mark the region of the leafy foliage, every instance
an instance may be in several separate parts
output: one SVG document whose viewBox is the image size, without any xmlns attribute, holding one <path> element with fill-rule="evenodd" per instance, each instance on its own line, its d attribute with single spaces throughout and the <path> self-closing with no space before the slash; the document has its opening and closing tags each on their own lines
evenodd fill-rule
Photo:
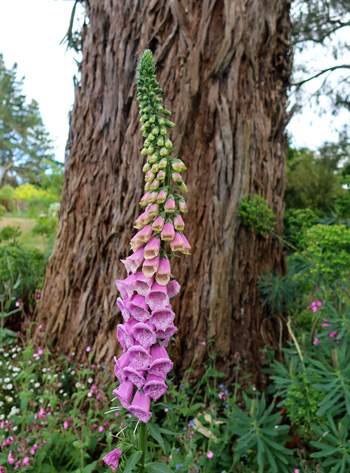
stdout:
<svg viewBox="0 0 350 473">
<path fill-rule="evenodd" d="M 238 216 L 243 219 L 243 224 L 249 228 L 253 229 L 258 235 L 272 234 L 276 227 L 277 223 L 275 220 L 276 216 L 270 208 L 266 200 L 258 195 L 251 194 L 243 197 L 239 209 Z"/>
</svg>

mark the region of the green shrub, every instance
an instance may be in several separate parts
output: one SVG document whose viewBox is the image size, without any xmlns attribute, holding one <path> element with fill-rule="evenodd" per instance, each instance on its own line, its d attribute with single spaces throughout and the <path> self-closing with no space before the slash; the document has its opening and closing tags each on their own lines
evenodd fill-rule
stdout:
<svg viewBox="0 0 350 473">
<path fill-rule="evenodd" d="M 319 224 L 307 229 L 306 236 L 307 245 L 303 254 L 312 261 L 313 265 L 311 271 L 314 275 L 318 275 L 329 281 L 334 281 L 338 279 L 345 279 L 349 276 L 350 268 L 350 229 L 343 225 L 338 225 L 328 226 Z"/>
<path fill-rule="evenodd" d="M 6 185 L 1 188 L 0 189 L 0 204 L 5 207 L 6 211 L 10 211 L 13 209 L 14 205 L 14 199 L 15 189 L 8 185 Z"/>
<path fill-rule="evenodd" d="M 20 282 L 14 290 L 14 294 L 15 298 L 24 300 L 29 298 L 38 288 L 42 287 L 45 273 L 46 259 L 44 253 L 37 249 L 23 249 L 19 247 L 11 245 L 6 246 L 0 246 L 0 281 L 11 281 L 14 283 L 19 280 Z"/>
<path fill-rule="evenodd" d="M 21 233 L 20 228 L 18 225 L 17 227 L 8 225 L 9 226 L 6 226 L 0 230 L 0 243 L 5 243 L 9 244 L 10 243 L 16 246 L 18 245 L 18 239 L 20 236 L 22 232 Z"/>
<path fill-rule="evenodd" d="M 262 236 L 268 234 L 274 233 L 277 224 L 275 215 L 269 206 L 266 200 L 258 195 L 248 194 L 250 195 L 244 196 L 240 204 L 238 215 L 242 220 L 244 225 L 256 232 L 257 234 Z"/>
</svg>

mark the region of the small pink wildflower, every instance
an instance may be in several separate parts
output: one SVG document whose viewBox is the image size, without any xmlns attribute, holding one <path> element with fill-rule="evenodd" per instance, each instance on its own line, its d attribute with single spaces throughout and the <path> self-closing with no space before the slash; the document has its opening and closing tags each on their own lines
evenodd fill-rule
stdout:
<svg viewBox="0 0 350 473">
<path fill-rule="evenodd" d="M 338 335 L 338 331 L 334 331 L 329 333 L 329 337 L 332 338 L 336 337 Z"/>
<path fill-rule="evenodd" d="M 214 453 L 212 451 L 208 451 L 206 454 L 207 458 L 211 459 L 212 457 L 213 459 Z"/>
<path fill-rule="evenodd" d="M 206 341 L 204 340 L 203 339 L 201 343 L 204 347 L 206 345 Z"/>
<path fill-rule="evenodd" d="M 69 424 L 68 423 L 67 421 L 64 421 L 63 424 L 64 429 L 67 429 Z"/>
<path fill-rule="evenodd" d="M 313 345 L 318 345 L 319 343 L 319 338 L 315 337 L 313 341 Z"/>
<path fill-rule="evenodd" d="M 15 461 L 15 455 L 12 454 L 12 450 L 10 450 L 8 456 L 8 461 L 11 466 Z"/>
<path fill-rule="evenodd" d="M 91 347 L 89 345 L 86 349 L 86 352 L 90 352 L 91 351 Z"/>
<path fill-rule="evenodd" d="M 105 429 L 104 428 L 102 425 L 98 427 L 100 428 L 99 429 L 98 428 L 99 432 L 101 432 Z"/>
</svg>

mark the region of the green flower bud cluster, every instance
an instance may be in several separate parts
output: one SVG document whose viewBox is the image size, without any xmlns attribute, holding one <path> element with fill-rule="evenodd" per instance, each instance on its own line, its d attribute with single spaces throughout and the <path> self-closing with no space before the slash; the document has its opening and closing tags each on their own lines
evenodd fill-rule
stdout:
<svg viewBox="0 0 350 473">
<path fill-rule="evenodd" d="M 141 127 L 142 135 L 145 139 L 141 155 L 146 157 L 146 162 L 142 168 L 145 175 L 145 194 L 140 205 L 145 206 L 154 201 L 164 206 L 164 195 L 178 203 L 180 211 L 184 201 L 177 191 L 187 194 L 188 190 L 180 173 L 187 169 L 183 161 L 171 155 L 174 151 L 173 143 L 168 135 L 169 130 L 176 125 L 167 118 L 172 113 L 163 107 L 163 100 L 160 96 L 163 92 L 157 81 L 155 73 L 155 63 L 151 50 L 146 50 L 141 57 L 136 70 L 138 74 L 136 81 L 138 89 L 137 99 L 139 102 Z M 165 211 L 161 207 L 159 211 Z"/>
</svg>

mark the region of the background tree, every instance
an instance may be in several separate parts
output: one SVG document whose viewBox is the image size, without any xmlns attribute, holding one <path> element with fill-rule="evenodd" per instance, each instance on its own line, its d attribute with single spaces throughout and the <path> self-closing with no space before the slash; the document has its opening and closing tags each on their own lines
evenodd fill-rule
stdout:
<svg viewBox="0 0 350 473">
<path fill-rule="evenodd" d="M 305 99 L 305 89 L 301 86 L 312 81 L 315 85 L 311 96 L 317 99 L 324 95 L 329 98 L 335 114 L 342 108 L 350 110 L 350 64 L 348 57 L 350 46 L 349 40 L 350 22 L 350 4 L 349 0 L 302 0 L 294 0 L 292 12 L 293 24 L 293 41 L 296 52 L 296 56 L 293 85 L 300 94 L 299 100 Z M 310 60 L 302 62 L 298 59 L 303 57 L 299 53 L 306 50 L 313 51 L 309 59 L 321 58 L 328 58 L 328 64 L 323 60 L 320 68 L 320 61 Z M 321 79 L 315 82 L 317 78 Z"/>
<path fill-rule="evenodd" d="M 45 129 L 39 112 L 38 103 L 34 100 L 28 103 L 22 92 L 22 81 L 17 79 L 17 68 L 16 63 L 11 70 L 7 69 L 2 55 L 0 53 L 0 186 L 7 184 L 16 185 L 20 183 L 26 183 L 37 184 L 46 170 L 54 163 L 51 142 Z"/>
<path fill-rule="evenodd" d="M 173 309 L 179 316 L 174 357 L 183 370 L 192 364 L 199 369 L 207 350 L 199 341 L 214 338 L 220 366 L 228 372 L 234 363 L 236 351 L 246 356 L 257 377 L 261 371 L 259 348 L 265 345 L 276 346 L 281 336 L 280 321 L 262 309 L 256 286 L 258 275 L 268 268 L 282 272 L 284 262 L 280 247 L 271 235 L 261 236 L 242 225 L 238 215 L 240 201 L 245 194 L 254 193 L 266 198 L 277 217 L 279 231 L 282 223 L 286 144 L 284 133 L 287 89 L 291 71 L 289 0 L 270 2 L 215 1 L 197 2 L 136 0 L 131 2 L 90 0 L 85 4 L 89 23 L 83 30 L 81 81 L 77 84 L 66 154 L 65 177 L 58 235 L 47 269 L 42 300 L 38 306 L 37 321 L 46 323 L 48 332 L 55 344 L 62 349 L 76 351 L 79 357 L 90 344 L 96 361 L 110 361 L 117 351 L 116 326 L 121 319 L 116 303 L 117 291 L 113 281 L 124 276 L 124 270 L 119 260 L 125 253 L 133 230 L 132 225 L 140 210 L 138 205 L 143 185 L 141 149 L 135 82 L 135 69 L 138 55 L 146 48 L 153 49 L 158 66 L 158 79 L 164 90 L 164 105 L 173 112 L 172 120 L 177 123 L 174 141 L 177 151 L 188 167 L 189 198 L 186 230 L 193 249 L 192 257 L 178 262 L 174 270 L 184 288 Z"/>
</svg>

